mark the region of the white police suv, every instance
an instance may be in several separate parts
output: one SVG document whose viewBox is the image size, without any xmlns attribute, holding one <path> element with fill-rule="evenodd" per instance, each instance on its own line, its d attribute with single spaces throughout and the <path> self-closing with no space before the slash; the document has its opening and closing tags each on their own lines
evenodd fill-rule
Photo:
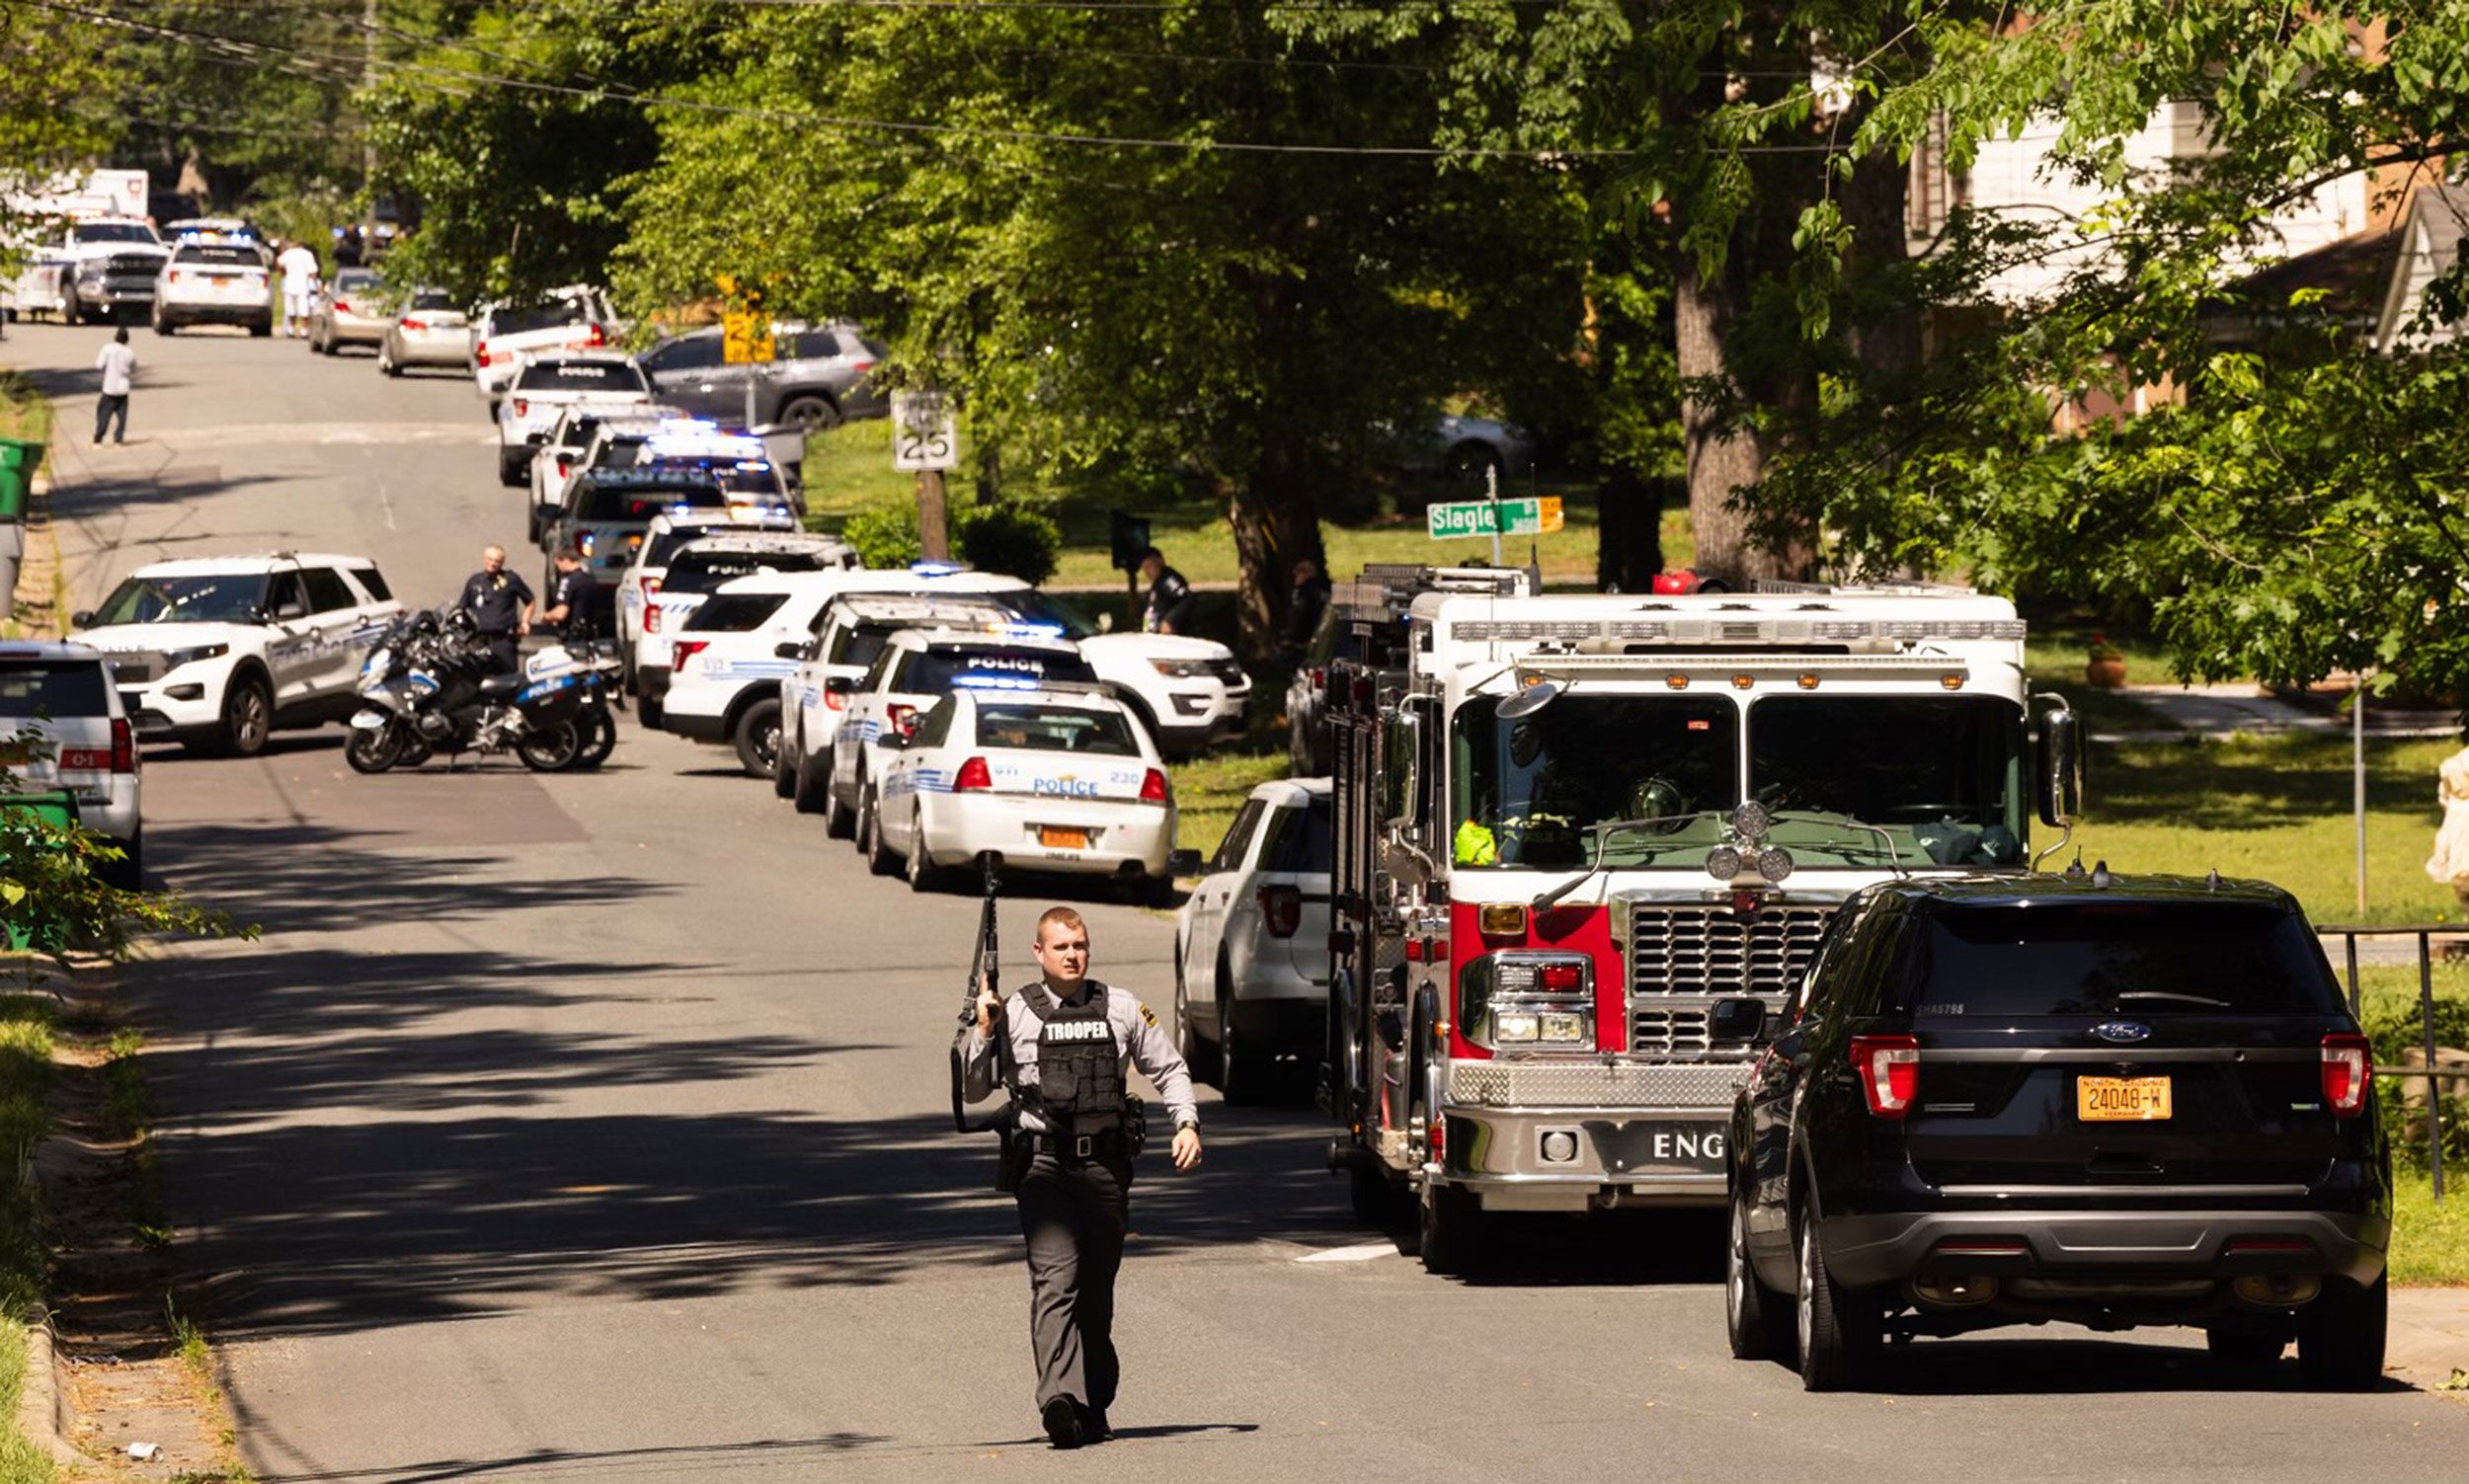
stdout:
<svg viewBox="0 0 2469 1484">
<path fill-rule="evenodd" d="M 1010 581 L 1012 586 L 990 591 L 938 588 L 917 592 L 846 592 L 832 598 L 817 618 L 814 636 L 797 652 L 797 670 L 781 681 L 782 738 L 774 786 L 781 797 L 794 799 L 802 813 L 829 812 L 826 784 L 832 773 L 832 748 L 852 691 L 892 635 L 906 628 L 1001 631 L 1016 620 L 1004 599 L 1021 597 L 1027 586 L 1015 580 L 980 578 L 982 586 Z M 845 811 L 833 815 L 835 833 L 844 833 L 854 815 Z"/>
<path fill-rule="evenodd" d="M 888 735 L 909 736 L 924 713 L 965 681 L 974 687 L 1028 689 L 1054 683 L 1096 685 L 1096 676 L 1074 644 L 1036 626 L 996 630 L 974 621 L 963 627 L 910 628 L 893 633 L 857 680 L 829 682 L 842 687 L 848 699 L 833 737 L 827 785 L 827 822 L 835 828 L 862 825 L 878 795 L 885 751 L 876 743 Z"/>
<path fill-rule="evenodd" d="M 735 745 L 742 765 L 752 776 L 774 777 L 781 735 L 781 682 L 796 673 L 797 656 L 812 639 L 825 604 L 838 593 L 860 591 L 985 590 L 990 585 L 1018 586 L 1018 582 L 922 563 L 917 569 L 848 570 L 802 573 L 771 572 L 738 579 L 721 586 L 672 634 L 671 674 L 661 708 L 661 726 L 690 740 Z"/>
<path fill-rule="evenodd" d="M 1022 621 L 1050 625 L 1053 631 L 1075 642 L 1100 679 L 1123 698 L 1148 728 L 1161 750 L 1172 756 L 1200 751 L 1217 741 L 1242 733 L 1252 683 L 1228 647 L 1211 640 L 1181 635 L 1100 631 L 1074 608 L 1044 593 L 1027 589 L 1024 585 L 1017 596 L 1007 600 Z"/>
<path fill-rule="evenodd" d="M 837 538 L 796 530 L 794 516 L 779 508 L 759 528 L 714 523 L 706 512 L 658 519 L 620 588 L 619 625 L 629 676 L 655 719 L 667 689 L 675 633 L 711 593 L 731 581 L 763 573 L 807 573 L 857 568 L 855 551 Z"/>
<path fill-rule="evenodd" d="M 151 564 L 130 575 L 95 609 L 73 615 L 78 640 L 108 654 L 124 708 L 140 737 L 174 739 L 193 746 L 249 756 L 263 750 L 275 730 L 310 727 L 347 718 L 358 706 L 357 680 L 366 651 L 402 610 L 372 560 L 357 556 L 280 552 L 269 554 L 189 559 Z"/>
<path fill-rule="evenodd" d="M 929 891 L 951 871 L 991 853 L 1009 869 L 1110 877 L 1155 904 L 1169 898 L 1176 810 L 1163 762 L 1146 731 L 1100 686 L 1026 683 L 1009 667 L 955 672 L 950 692 L 927 708 L 910 733 L 885 732 L 872 743 L 883 763 L 858 826 L 860 849 L 877 875 L 904 869 L 914 891 Z"/>
<path fill-rule="evenodd" d="M 1177 1026 L 1181 1052 L 1196 1076 L 1215 1083 L 1231 1102 L 1253 1101 L 1267 1089 L 1278 1056 L 1315 1057 L 1326 1037 L 1332 844 L 1331 786 L 1328 778 L 1287 778 L 1258 784 L 1237 812 L 1178 917 L 1175 952 Z"/>
<path fill-rule="evenodd" d="M 500 446 L 499 467 L 501 482 L 513 488 L 532 483 L 528 475 L 535 455 L 567 409 L 585 406 L 603 413 L 653 404 L 651 383 L 631 357 L 619 352 L 564 351 L 522 360 L 505 397 L 495 405 Z"/>
<path fill-rule="evenodd" d="M 0 749 L 7 771 L 21 788 L 32 791 L 62 790 L 75 797 L 79 822 L 113 838 L 127 854 L 106 873 L 119 885 L 134 890 L 141 882 L 140 760 L 134 733 L 113 681 L 107 656 L 82 643 L 0 641 Z"/>
</svg>

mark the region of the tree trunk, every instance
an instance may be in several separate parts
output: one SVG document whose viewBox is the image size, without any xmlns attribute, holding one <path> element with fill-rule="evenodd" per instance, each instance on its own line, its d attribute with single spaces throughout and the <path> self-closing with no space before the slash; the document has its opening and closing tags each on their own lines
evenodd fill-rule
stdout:
<svg viewBox="0 0 2469 1484">
<path fill-rule="evenodd" d="M 1668 479 L 1644 475 L 1634 465 L 1623 463 L 1606 467 L 1598 493 L 1598 586 L 1601 590 L 1631 593 L 1650 591 L 1654 577 L 1665 570 L 1660 541 L 1661 516 L 1672 491 Z"/>
<path fill-rule="evenodd" d="M 1765 452 L 1753 430 L 1725 428 L 1720 407 L 1703 394 L 1701 384 L 1728 380 L 1728 361 L 1725 342 L 1735 310 L 1734 272 L 1727 268 L 1710 279 L 1703 275 L 1694 253 L 1682 248 L 1676 262 L 1674 310 L 1677 370 L 1682 383 L 1681 418 L 1687 466 L 1689 506 L 1696 548 L 1695 569 L 1700 575 L 1739 586 L 1756 578 L 1786 576 L 1782 561 L 1750 541 L 1750 512 L 1733 505 L 1734 492 L 1759 481 L 1765 474 Z"/>
<path fill-rule="evenodd" d="M 1326 570 L 1316 503 L 1312 497 L 1307 452 L 1293 436 L 1272 432 L 1251 475 L 1234 489 L 1228 513 L 1238 557 L 1237 604 L 1240 653 L 1254 663 L 1269 661 L 1277 651 L 1292 600 L 1291 574 L 1296 563 L 1309 558 Z"/>
<path fill-rule="evenodd" d="M 1853 236 L 1845 267 L 1845 289 L 1856 307 L 1856 316 L 1846 327 L 1846 344 L 1882 395 L 1897 396 L 1922 368 L 1924 346 L 1921 311 L 1901 281 L 1908 255 L 1906 216 L 1910 171 L 1888 150 L 1861 160 L 1852 178 L 1842 188 L 1842 205 Z"/>
</svg>

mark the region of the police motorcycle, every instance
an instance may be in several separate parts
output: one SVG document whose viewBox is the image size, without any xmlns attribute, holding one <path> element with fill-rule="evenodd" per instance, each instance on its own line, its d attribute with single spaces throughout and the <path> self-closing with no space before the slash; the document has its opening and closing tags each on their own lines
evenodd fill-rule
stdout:
<svg viewBox="0 0 2469 1484">
<path fill-rule="evenodd" d="M 467 611 L 451 609 L 409 613 L 384 634 L 365 659 L 358 687 L 364 703 L 348 727 L 346 761 L 355 771 L 370 774 L 423 763 L 434 753 L 491 753 L 511 749 L 533 771 L 558 771 L 574 766 L 586 748 L 582 725 L 586 675 L 573 669 L 541 678 L 497 671 L 487 641 L 475 631 Z"/>
<path fill-rule="evenodd" d="M 615 640 L 557 641 L 528 658 L 524 665 L 524 679 L 536 683 L 572 676 L 578 689 L 581 711 L 576 723 L 584 741 L 573 766 L 580 769 L 597 768 L 612 752 L 617 739 L 612 708 L 621 705 L 619 686 L 622 664 Z"/>
</svg>

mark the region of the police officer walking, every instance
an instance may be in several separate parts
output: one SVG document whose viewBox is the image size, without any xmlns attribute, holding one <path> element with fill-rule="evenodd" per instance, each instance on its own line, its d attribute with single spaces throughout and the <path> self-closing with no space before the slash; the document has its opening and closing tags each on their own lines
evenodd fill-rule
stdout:
<svg viewBox="0 0 2469 1484">
<path fill-rule="evenodd" d="M 571 645 L 593 638 L 600 585 L 587 567 L 581 554 L 572 548 L 561 548 L 552 559 L 557 577 L 550 595 L 550 605 L 540 615 L 542 623 L 556 626 L 561 638 Z"/>
<path fill-rule="evenodd" d="M 1132 993 L 1088 977 L 1089 946 L 1085 921 L 1070 907 L 1055 906 L 1040 916 L 1034 949 L 1043 976 L 1000 1002 L 981 986 L 976 1026 L 963 1043 L 965 1096 L 973 1102 L 991 1095 L 998 1074 L 1012 1086 L 1022 1139 L 1034 1140 L 1034 1154 L 1015 1191 L 1030 1272 L 1032 1339 L 1041 1421 L 1053 1445 L 1068 1449 L 1112 1437 L 1106 1411 L 1115 1397 L 1120 1368 L 1112 1337 L 1113 1291 L 1127 1229 L 1132 1151 L 1127 1125 L 1125 1064 L 1134 1064 L 1159 1088 L 1174 1121 L 1171 1154 L 1176 1170 L 1191 1170 L 1202 1158 L 1197 1112 L 1187 1067 L 1155 1018 Z"/>
<path fill-rule="evenodd" d="M 1195 604 L 1188 582 L 1179 572 L 1167 565 L 1161 552 L 1154 546 L 1144 550 L 1138 571 L 1141 579 L 1150 585 L 1143 619 L 1143 632 L 1175 634 L 1188 632 Z"/>
<path fill-rule="evenodd" d="M 493 544 L 483 549 L 481 570 L 468 579 L 457 605 L 472 616 L 476 632 L 485 639 L 498 668 L 503 672 L 517 669 L 517 637 L 528 629 L 536 597 L 518 575 L 506 570 L 506 551 Z"/>
</svg>

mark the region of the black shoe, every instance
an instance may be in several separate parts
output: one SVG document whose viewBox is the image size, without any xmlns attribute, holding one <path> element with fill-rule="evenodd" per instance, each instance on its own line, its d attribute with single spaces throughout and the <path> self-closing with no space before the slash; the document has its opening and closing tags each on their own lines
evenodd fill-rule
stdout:
<svg viewBox="0 0 2469 1484">
<path fill-rule="evenodd" d="M 1051 1443 L 1057 1449 L 1078 1448 L 1085 1440 L 1080 1406 L 1070 1397 L 1058 1397 L 1046 1403 L 1042 1410 L 1042 1421 Z"/>
<path fill-rule="evenodd" d="M 1082 1408 L 1080 1422 L 1084 1443 L 1093 1445 L 1113 1440 L 1114 1435 L 1104 1409 L 1092 1408 Z"/>
</svg>

